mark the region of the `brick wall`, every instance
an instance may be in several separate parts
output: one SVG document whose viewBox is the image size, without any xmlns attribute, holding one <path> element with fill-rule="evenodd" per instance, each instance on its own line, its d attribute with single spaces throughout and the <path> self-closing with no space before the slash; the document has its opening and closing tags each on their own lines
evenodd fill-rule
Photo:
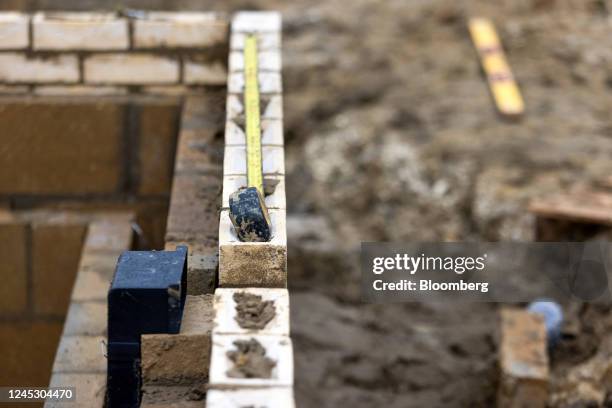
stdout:
<svg viewBox="0 0 612 408">
<path fill-rule="evenodd" d="M 4 261 L 0 264 L 0 274 L 3 278 L 3 283 L 0 287 L 0 349 L 7 351 L 0 354 L 0 385 L 47 386 L 53 360 L 64 321 L 70 302 L 70 296 L 78 269 L 81 251 L 88 227 L 88 223 L 102 217 L 126 220 L 131 219 L 131 215 L 85 214 L 68 212 L 28 211 L 14 212 L 0 211 L 0 255 Z"/>
<path fill-rule="evenodd" d="M 100 95 L 136 93 L 183 93 L 209 86 L 222 86 L 226 83 L 227 19 L 218 14 L 195 12 L 155 12 L 132 11 L 121 13 L 40 12 L 31 14 L 15 12 L 0 12 L 0 93 L 17 94 L 31 93 L 39 95 L 90 94 Z"/>
<path fill-rule="evenodd" d="M 100 99 L 92 97 L 0 97 L 0 132 L 3 136 L 0 160 L 3 164 L 3 170 L 0 174 L 0 201 L 14 209 L 29 209 L 49 208 L 77 211 L 122 210 L 134 210 L 145 235 L 140 241 L 141 247 L 163 248 L 163 240 L 173 168 L 181 104 L 181 99 L 173 96 L 119 96 Z"/>
</svg>

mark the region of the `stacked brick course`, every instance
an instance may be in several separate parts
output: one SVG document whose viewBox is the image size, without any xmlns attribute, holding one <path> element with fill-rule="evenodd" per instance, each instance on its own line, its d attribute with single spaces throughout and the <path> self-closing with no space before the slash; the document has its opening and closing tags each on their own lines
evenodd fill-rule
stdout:
<svg viewBox="0 0 612 408">
<path fill-rule="evenodd" d="M 287 289 L 287 252 L 284 152 L 280 42 L 281 18 L 277 12 L 243 12 L 234 15 L 231 28 L 225 145 L 222 208 L 219 224 L 219 287 L 215 292 L 215 313 L 207 403 L 209 407 L 240 407 L 244 406 L 293 407 L 293 357 L 292 344 L 289 334 L 289 295 Z M 246 187 L 246 137 L 244 129 L 244 65 L 243 48 L 246 35 L 254 35 L 258 41 L 258 69 L 262 119 L 262 153 L 265 199 L 271 219 L 273 239 L 269 242 L 241 242 L 237 237 L 229 217 L 228 196 L 241 187 Z M 258 359 L 269 367 L 269 373 L 254 373 L 247 367 Z M 259 357 L 252 355 L 258 349 Z"/>
<path fill-rule="evenodd" d="M 106 362 L 104 345 L 106 333 L 106 302 L 109 283 L 114 271 L 117 259 L 122 251 L 130 249 L 132 244 L 132 215 L 106 215 L 90 222 L 81 254 L 78 271 L 70 299 L 70 307 L 64 326 L 64 331 L 57 350 L 50 383 L 50 387 L 77 387 L 77 406 L 102 407 L 104 403 L 106 376 Z M 59 403 L 47 402 L 44 407 L 70 406 L 70 403 Z"/>
<path fill-rule="evenodd" d="M 194 87 L 225 85 L 226 81 L 225 49 L 227 42 L 227 21 L 223 16 L 212 13 L 178 12 L 83 13 L 71 12 L 42 12 L 31 14 L 0 12 L 0 75 L 1 93 L 70 94 L 120 94 L 130 92 L 165 93 L 187 92 Z"/>
</svg>

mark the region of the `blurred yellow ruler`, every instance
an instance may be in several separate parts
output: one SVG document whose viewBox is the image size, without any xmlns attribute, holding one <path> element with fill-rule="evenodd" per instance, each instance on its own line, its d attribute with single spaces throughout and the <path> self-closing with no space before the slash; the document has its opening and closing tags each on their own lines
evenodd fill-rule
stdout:
<svg viewBox="0 0 612 408">
<path fill-rule="evenodd" d="M 524 102 L 505 55 L 493 23 L 489 20 L 484 18 L 473 18 L 469 20 L 469 28 L 471 36 L 478 53 L 489 84 L 490 89 L 497 108 L 501 115 L 509 117 L 517 117 L 522 115 L 525 109 Z"/>
<path fill-rule="evenodd" d="M 248 187 L 253 187 L 257 188 L 263 198 L 264 197 L 262 167 L 262 160 L 260 110 L 260 98 L 258 80 L 258 64 L 257 37 L 250 35 L 245 38 L 244 55 L 245 77 L 244 99 L 246 122 L 245 128 L 246 140 L 247 162 L 247 181 Z"/>
</svg>

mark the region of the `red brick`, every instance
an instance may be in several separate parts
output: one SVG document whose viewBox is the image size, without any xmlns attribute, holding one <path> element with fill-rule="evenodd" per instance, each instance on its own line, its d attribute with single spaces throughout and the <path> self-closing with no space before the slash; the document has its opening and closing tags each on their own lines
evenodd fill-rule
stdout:
<svg viewBox="0 0 612 408">
<path fill-rule="evenodd" d="M 59 316 L 65 315 L 70 301 L 70 295 L 78 268 L 85 231 L 85 225 L 40 224 L 36 223 L 33 226 L 32 253 L 33 289 L 34 312 L 40 314 L 51 314 Z"/>
<path fill-rule="evenodd" d="M 58 322 L 8 323 L 0 323 L 0 370 L 0 383 L 4 386 L 47 386 L 58 342 L 62 329 L 62 323 Z"/>
<path fill-rule="evenodd" d="M 2 261 L 0 264 L 0 276 L 2 276 L 2 285 L 0 285 L 0 313 L 4 314 L 9 313 L 18 313 L 24 311 L 27 305 L 27 231 L 28 227 L 25 222 L 15 221 L 0 222 L 0 258 Z"/>
<path fill-rule="evenodd" d="M 177 102 L 169 101 L 165 103 L 144 105 L 141 110 L 140 117 L 139 151 L 138 155 L 140 164 L 138 193 L 142 195 L 169 194 L 172 178 L 176 142 L 178 130 L 179 114 L 179 106 Z"/>
<path fill-rule="evenodd" d="M 0 193 L 11 194 L 59 194 L 112 193 L 120 191 L 123 148 L 121 139 L 123 132 L 123 107 L 117 103 L 96 101 L 88 102 L 71 102 L 27 100 L 22 102 L 5 102 L 0 107 L 0 132 L 2 136 L 3 148 L 0 152 L 0 161 L 4 170 L 0 173 Z"/>
</svg>

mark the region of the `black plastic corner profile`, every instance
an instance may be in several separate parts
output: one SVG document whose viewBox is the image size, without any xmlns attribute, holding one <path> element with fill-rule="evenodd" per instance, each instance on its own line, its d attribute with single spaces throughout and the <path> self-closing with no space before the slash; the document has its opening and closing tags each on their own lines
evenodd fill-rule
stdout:
<svg viewBox="0 0 612 408">
<path fill-rule="evenodd" d="M 124 407 L 138 407 L 140 402 L 140 335 L 164 333 L 173 334 L 179 333 L 187 290 L 186 284 L 187 266 L 187 247 L 180 246 L 174 251 L 126 251 L 120 256 L 108 295 L 108 347 L 107 408 Z"/>
</svg>

